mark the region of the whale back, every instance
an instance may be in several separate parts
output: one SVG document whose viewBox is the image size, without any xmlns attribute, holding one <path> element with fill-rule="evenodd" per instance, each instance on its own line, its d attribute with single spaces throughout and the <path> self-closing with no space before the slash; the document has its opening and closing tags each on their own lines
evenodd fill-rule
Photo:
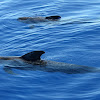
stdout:
<svg viewBox="0 0 100 100">
<path fill-rule="evenodd" d="M 60 16 L 47 16 L 49 17 L 45 17 L 45 19 L 53 20 L 57 20 L 61 18 Z"/>
<path fill-rule="evenodd" d="M 46 53 L 43 51 L 34 51 L 30 52 L 20 57 L 23 59 L 27 61 L 33 61 L 31 62 L 35 61 L 40 60 L 42 59 L 40 58 L 42 54 Z"/>
</svg>

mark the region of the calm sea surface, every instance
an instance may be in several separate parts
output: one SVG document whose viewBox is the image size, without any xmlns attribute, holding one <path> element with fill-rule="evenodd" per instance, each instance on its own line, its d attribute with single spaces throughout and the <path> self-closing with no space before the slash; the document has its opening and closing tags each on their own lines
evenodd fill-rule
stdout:
<svg viewBox="0 0 100 100">
<path fill-rule="evenodd" d="M 0 0 L 0 56 L 20 56 L 26 53 L 37 50 L 42 50 L 46 52 L 41 58 L 47 60 L 49 60 L 74 64 L 96 67 L 100 68 L 100 0 L 44 0 Z M 10 100 L 100 100 L 100 73 L 73 74 L 66 74 L 58 72 L 54 73 L 38 71 L 21 70 L 15 69 L 14 71 L 19 75 L 13 75 L 6 73 L 3 69 L 4 66 L 0 64 L 0 100 L 5 100 L 9 99 Z M 60 21 L 56 22 L 48 23 L 26 24 L 18 21 L 17 18 L 21 17 L 50 16 L 53 15 L 59 15 L 62 17 Z M 32 28 L 33 24 L 35 26 Z"/>
</svg>

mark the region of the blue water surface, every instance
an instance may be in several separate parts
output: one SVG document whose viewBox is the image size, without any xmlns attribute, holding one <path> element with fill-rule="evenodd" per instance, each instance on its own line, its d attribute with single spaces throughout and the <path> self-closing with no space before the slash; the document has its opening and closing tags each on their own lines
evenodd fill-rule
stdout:
<svg viewBox="0 0 100 100">
<path fill-rule="evenodd" d="M 100 0 L 62 0 L 0 0 L 0 56 L 20 56 L 26 53 L 37 50 L 42 50 L 46 52 L 41 58 L 47 60 L 49 60 L 74 64 L 96 67 L 100 68 Z M 13 100 L 100 100 L 100 73 L 73 74 L 68 74 L 57 72 L 54 73 L 38 71 L 21 70 L 15 69 L 14 71 L 19 75 L 13 75 L 6 73 L 3 69 L 4 65 L 0 65 L 0 71 L 1 75 L 0 80 L 0 100 L 8 100 L 6 99 Z M 20 22 L 17 19 L 20 17 L 28 17 L 43 16 L 43 17 L 52 15 L 59 15 L 62 17 L 60 21 L 51 23 L 28 24 Z M 32 29 L 32 24 L 34 26 Z"/>
</svg>

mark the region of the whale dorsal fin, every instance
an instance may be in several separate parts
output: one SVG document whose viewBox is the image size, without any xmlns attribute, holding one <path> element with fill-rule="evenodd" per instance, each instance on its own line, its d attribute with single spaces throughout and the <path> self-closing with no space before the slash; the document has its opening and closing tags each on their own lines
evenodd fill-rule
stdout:
<svg viewBox="0 0 100 100">
<path fill-rule="evenodd" d="M 20 57 L 23 59 L 27 61 L 35 61 L 40 60 L 40 56 L 46 52 L 43 51 L 34 51 L 30 52 Z"/>
</svg>

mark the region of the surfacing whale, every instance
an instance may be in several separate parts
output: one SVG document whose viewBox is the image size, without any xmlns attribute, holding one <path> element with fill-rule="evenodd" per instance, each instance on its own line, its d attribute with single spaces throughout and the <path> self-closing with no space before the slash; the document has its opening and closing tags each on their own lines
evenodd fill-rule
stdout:
<svg viewBox="0 0 100 100">
<path fill-rule="evenodd" d="M 26 23 L 39 23 L 43 22 L 56 21 L 60 20 L 62 18 L 59 16 L 49 16 L 47 17 L 21 17 L 17 19 L 20 21 Z"/>
<path fill-rule="evenodd" d="M 60 62 L 51 61 L 47 60 L 41 60 L 40 56 L 46 52 L 43 51 L 34 51 L 30 52 L 20 57 L 0 57 L 0 63 L 3 64 L 4 64 L 4 71 L 10 74 L 14 74 L 12 70 L 13 69 L 27 70 L 31 70 L 36 71 L 36 70 L 48 72 L 61 72 L 69 74 L 76 74 L 89 73 L 100 72 L 100 69 L 98 68 L 85 66 L 79 65 L 71 64 Z"/>
</svg>

